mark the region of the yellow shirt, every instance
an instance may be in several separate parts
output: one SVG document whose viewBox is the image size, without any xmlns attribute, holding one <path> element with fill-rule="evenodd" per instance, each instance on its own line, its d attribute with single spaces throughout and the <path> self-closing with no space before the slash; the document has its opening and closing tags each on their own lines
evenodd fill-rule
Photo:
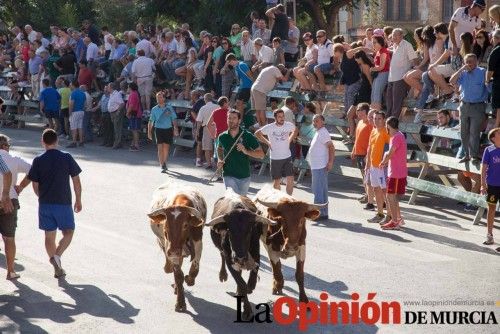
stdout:
<svg viewBox="0 0 500 334">
<path fill-rule="evenodd" d="M 68 87 L 64 87 L 59 89 L 58 90 L 58 91 L 61 96 L 61 109 L 65 109 L 69 108 L 69 100 L 71 93 L 71 89 Z"/>
</svg>

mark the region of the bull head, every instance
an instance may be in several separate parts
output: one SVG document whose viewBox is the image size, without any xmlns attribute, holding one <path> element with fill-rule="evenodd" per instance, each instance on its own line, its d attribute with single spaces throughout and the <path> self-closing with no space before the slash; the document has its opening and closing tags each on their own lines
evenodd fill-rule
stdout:
<svg viewBox="0 0 500 334">
<path fill-rule="evenodd" d="M 153 210 L 149 213 L 148 212 L 148 217 L 153 220 L 153 222 L 157 224 L 161 223 L 161 221 L 165 219 L 166 214 L 167 210 L 178 208 L 180 210 L 186 211 L 189 215 L 195 218 L 196 218 L 197 223 L 192 224 L 193 227 L 198 227 L 203 225 L 204 219 L 200 212 L 196 209 L 191 207 L 183 206 L 170 206 L 172 207 L 165 208 L 161 208 Z"/>
<path fill-rule="evenodd" d="M 258 198 L 255 200 L 267 208 L 277 209 L 278 207 L 278 202 L 268 202 L 261 200 Z M 328 206 L 328 203 L 324 203 L 322 204 L 308 204 L 307 211 L 320 210 L 320 209 Z"/>
</svg>

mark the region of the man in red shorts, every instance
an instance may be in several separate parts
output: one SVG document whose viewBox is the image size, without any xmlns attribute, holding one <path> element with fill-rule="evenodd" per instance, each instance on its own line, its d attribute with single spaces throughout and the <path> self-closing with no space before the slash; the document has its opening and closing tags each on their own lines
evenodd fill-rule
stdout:
<svg viewBox="0 0 500 334">
<path fill-rule="evenodd" d="M 405 137 L 403 133 L 399 131 L 399 121 L 396 117 L 390 116 L 385 123 L 390 136 L 389 150 L 382 161 L 380 165 L 384 166 L 388 165 L 387 196 L 388 211 L 389 211 L 392 218 L 389 222 L 380 227 L 385 230 L 399 229 L 401 225 L 404 225 L 404 220 L 402 219 L 399 204 L 399 199 L 397 195 L 404 195 L 406 188 L 408 171 L 407 166 L 407 146 Z"/>
</svg>

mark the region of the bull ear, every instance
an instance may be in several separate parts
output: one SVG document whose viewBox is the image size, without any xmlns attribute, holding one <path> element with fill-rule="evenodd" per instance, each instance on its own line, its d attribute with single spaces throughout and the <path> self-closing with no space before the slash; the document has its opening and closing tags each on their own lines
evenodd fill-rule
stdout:
<svg viewBox="0 0 500 334">
<path fill-rule="evenodd" d="M 314 210 L 310 210 L 305 213 L 305 217 L 308 219 L 312 220 L 316 220 L 320 215 L 320 211 L 316 209 L 312 209 Z"/>
<path fill-rule="evenodd" d="M 280 218 L 281 218 L 280 212 L 276 209 L 272 208 L 269 208 L 267 209 L 269 217 L 272 220 L 276 220 Z"/>
<path fill-rule="evenodd" d="M 204 225 L 204 220 L 200 219 L 197 217 L 193 216 L 191 220 L 190 221 L 191 226 L 194 227 L 200 227 Z"/>
</svg>

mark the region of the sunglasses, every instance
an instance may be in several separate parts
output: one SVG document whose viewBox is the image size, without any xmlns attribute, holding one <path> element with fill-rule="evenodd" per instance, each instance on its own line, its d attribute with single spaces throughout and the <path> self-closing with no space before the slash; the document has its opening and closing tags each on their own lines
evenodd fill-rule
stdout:
<svg viewBox="0 0 500 334">
<path fill-rule="evenodd" d="M 175 35 L 175 38 L 179 38 L 181 36 L 179 35 Z"/>
<path fill-rule="evenodd" d="M 217 43 L 217 40 L 212 40 L 214 41 L 210 41 L 213 43 Z"/>
<path fill-rule="evenodd" d="M 226 42 L 222 42 L 222 45 L 228 45 L 228 43 Z"/>
<path fill-rule="evenodd" d="M 311 40 L 311 38 L 304 38 L 303 40 L 306 42 Z"/>
</svg>

